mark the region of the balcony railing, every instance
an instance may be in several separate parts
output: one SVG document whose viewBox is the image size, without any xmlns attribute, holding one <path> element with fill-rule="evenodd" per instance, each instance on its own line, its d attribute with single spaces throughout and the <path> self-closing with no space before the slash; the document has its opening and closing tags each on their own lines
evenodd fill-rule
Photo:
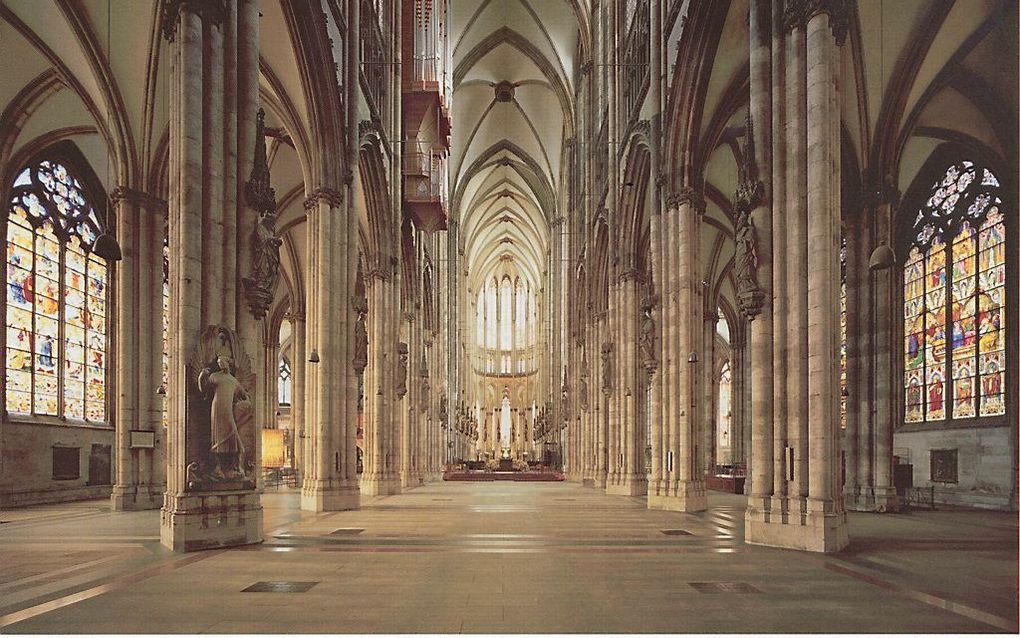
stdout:
<svg viewBox="0 0 1020 638">
<path fill-rule="evenodd" d="M 435 151 L 430 147 L 429 143 L 416 140 L 408 140 L 405 146 L 403 173 L 410 188 L 404 190 L 408 201 L 429 201 L 438 202 L 445 208 L 447 200 L 447 161 L 445 151 Z"/>
<path fill-rule="evenodd" d="M 538 371 L 539 353 L 537 347 L 530 347 L 511 350 L 491 349 L 480 349 L 468 357 L 475 374 L 486 376 L 505 377 L 518 377 L 532 375 Z"/>
</svg>

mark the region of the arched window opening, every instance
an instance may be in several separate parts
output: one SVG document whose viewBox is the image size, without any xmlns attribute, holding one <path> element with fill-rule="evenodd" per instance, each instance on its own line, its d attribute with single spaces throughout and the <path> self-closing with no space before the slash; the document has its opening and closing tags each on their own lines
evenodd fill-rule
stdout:
<svg viewBox="0 0 1020 638">
<path fill-rule="evenodd" d="M 732 379 L 730 365 L 728 360 L 722 364 L 719 375 L 719 391 L 717 409 L 717 424 L 718 429 L 717 436 L 719 452 L 717 460 L 723 464 L 729 463 L 731 459 L 730 451 L 731 443 L 730 439 L 731 433 L 732 411 Z"/>
<path fill-rule="evenodd" d="M 904 351 L 905 421 L 909 423 L 995 416 L 1005 414 L 1003 379 L 1005 368 L 1005 227 L 999 181 L 991 171 L 966 160 L 948 168 L 942 178 L 933 185 L 929 197 L 914 219 L 912 240 L 904 268 Z"/>
<path fill-rule="evenodd" d="M 61 417 L 69 420 L 106 423 L 108 282 L 108 262 L 92 252 L 96 240 L 104 229 L 80 179 L 62 163 L 44 159 L 22 171 L 14 182 L 7 218 L 6 373 L 6 408 L 9 413 Z"/>
<path fill-rule="evenodd" d="M 512 325 L 513 291 L 510 281 L 507 277 L 501 284 L 499 293 L 500 301 L 499 317 L 500 327 L 500 349 L 505 351 L 512 350 Z"/>
<path fill-rule="evenodd" d="M 476 312 L 477 316 L 476 321 L 476 342 L 479 347 L 484 348 L 485 346 L 485 330 L 486 326 L 485 321 L 485 306 L 484 289 L 479 291 L 476 308 Z"/>
<path fill-rule="evenodd" d="M 486 304 L 485 309 L 486 333 L 485 346 L 490 349 L 495 349 L 497 341 L 497 294 L 495 281 L 486 286 Z"/>
<path fill-rule="evenodd" d="M 290 406 L 292 402 L 293 384 L 293 376 L 290 362 L 287 357 L 281 356 L 279 361 L 278 374 L 278 405 L 283 406 Z"/>
</svg>

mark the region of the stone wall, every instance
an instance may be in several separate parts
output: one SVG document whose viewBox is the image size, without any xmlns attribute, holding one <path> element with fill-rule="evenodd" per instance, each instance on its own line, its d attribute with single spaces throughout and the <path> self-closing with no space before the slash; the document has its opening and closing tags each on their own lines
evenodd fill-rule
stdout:
<svg viewBox="0 0 1020 638">
<path fill-rule="evenodd" d="M 908 455 L 913 467 L 913 483 L 915 487 L 928 487 L 934 484 L 930 480 L 930 449 L 958 449 L 958 483 L 934 483 L 936 503 L 954 504 L 993 509 L 1008 510 L 1012 508 L 1011 499 L 1012 446 L 1009 427 L 980 427 L 975 428 L 938 429 L 908 432 L 895 432 L 894 437 L 894 454 L 904 457 Z"/>
<path fill-rule="evenodd" d="M 29 504 L 50 503 L 109 497 L 112 487 L 114 430 L 109 428 L 33 423 L 3 422 L 2 464 L 0 468 L 0 508 Z M 53 447 L 78 449 L 79 470 L 77 478 L 53 479 Z M 97 476 L 90 476 L 90 459 L 94 445 L 106 446 L 110 453 L 110 463 L 105 471 Z"/>
</svg>

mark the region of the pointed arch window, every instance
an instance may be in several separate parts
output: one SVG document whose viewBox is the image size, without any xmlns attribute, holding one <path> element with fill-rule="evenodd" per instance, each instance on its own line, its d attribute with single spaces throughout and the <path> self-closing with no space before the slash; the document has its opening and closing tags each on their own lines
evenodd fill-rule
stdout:
<svg viewBox="0 0 1020 638">
<path fill-rule="evenodd" d="M 293 375 L 290 362 L 287 357 L 281 356 L 279 360 L 278 377 L 278 405 L 283 406 L 290 406 L 292 401 L 293 385 Z"/>
<path fill-rule="evenodd" d="M 83 183 L 63 164 L 46 158 L 22 170 L 14 181 L 6 219 L 6 411 L 15 414 L 60 417 L 75 421 L 102 423 L 107 421 L 107 366 L 108 262 L 92 250 L 104 228 L 90 201 Z"/>
<path fill-rule="evenodd" d="M 951 165 L 932 187 L 928 198 L 918 212 L 913 225 L 911 242 L 904 268 L 904 349 L 905 421 L 911 423 L 995 416 L 1005 414 L 1004 388 L 1005 359 L 1005 247 L 1006 229 L 999 180 L 990 170 L 967 160 Z"/>
</svg>

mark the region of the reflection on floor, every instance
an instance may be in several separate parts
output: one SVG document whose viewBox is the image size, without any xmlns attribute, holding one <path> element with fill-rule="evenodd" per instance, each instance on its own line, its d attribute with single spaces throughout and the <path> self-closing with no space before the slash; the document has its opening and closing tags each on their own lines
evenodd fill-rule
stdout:
<svg viewBox="0 0 1020 638">
<path fill-rule="evenodd" d="M 1017 517 L 1008 513 L 946 511 L 899 514 L 850 514 L 852 546 L 839 556 L 823 556 L 743 545 L 743 497 L 711 492 L 709 511 L 695 515 L 649 511 L 638 498 L 608 496 L 573 484 L 461 483 L 429 485 L 398 496 L 367 499 L 361 511 L 318 514 L 299 512 L 296 492 L 268 492 L 265 496 L 266 543 L 248 548 L 175 555 L 158 546 L 158 512 L 112 513 L 103 501 L 0 511 L 0 633 L 268 633 L 427 632 L 431 633 L 626 632 L 1017 632 Z"/>
</svg>

